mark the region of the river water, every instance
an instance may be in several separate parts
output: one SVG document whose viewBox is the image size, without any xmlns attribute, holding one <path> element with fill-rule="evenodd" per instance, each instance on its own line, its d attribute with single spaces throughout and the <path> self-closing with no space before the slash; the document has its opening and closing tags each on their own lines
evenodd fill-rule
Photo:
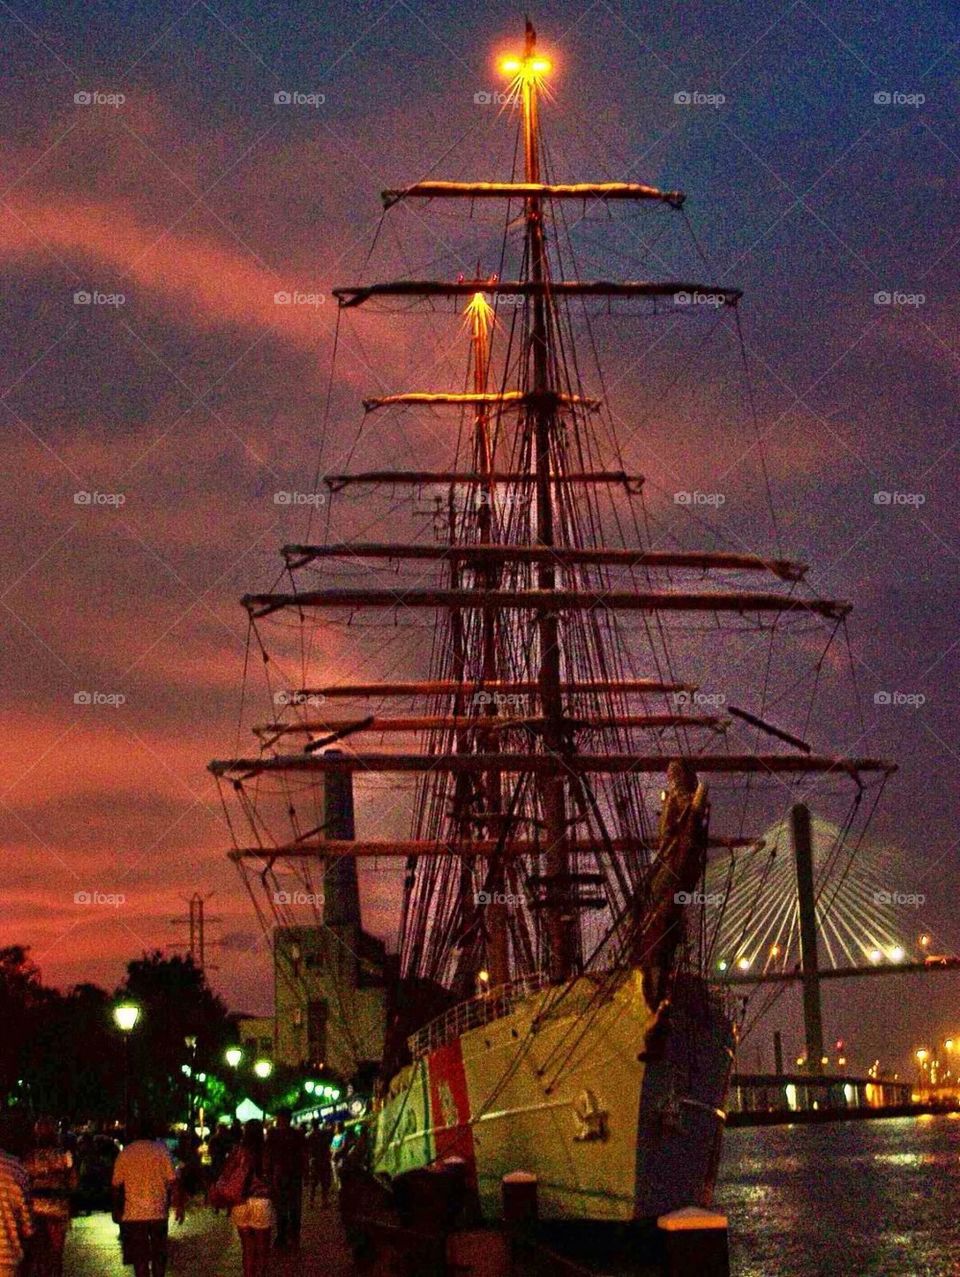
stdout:
<svg viewBox="0 0 960 1277">
<path fill-rule="evenodd" d="M 727 1134 L 715 1205 L 729 1216 L 732 1277 L 956 1277 L 960 1272 L 960 1120 L 941 1116 L 830 1123 L 822 1125 L 731 1129 Z"/>
</svg>

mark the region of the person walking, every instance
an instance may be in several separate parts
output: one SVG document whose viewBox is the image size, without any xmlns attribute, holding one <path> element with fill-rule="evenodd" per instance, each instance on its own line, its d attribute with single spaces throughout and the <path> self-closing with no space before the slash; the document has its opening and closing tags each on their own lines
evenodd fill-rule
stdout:
<svg viewBox="0 0 960 1277">
<path fill-rule="evenodd" d="M 34 1230 L 29 1198 L 29 1181 L 23 1164 L 16 1158 L 0 1149 L 0 1277 L 18 1277 L 28 1244 L 33 1235 Z"/>
<path fill-rule="evenodd" d="M 70 1222 L 71 1193 L 76 1189 L 78 1181 L 72 1153 L 61 1146 L 57 1124 L 51 1117 L 40 1117 L 35 1124 L 33 1146 L 26 1156 L 24 1166 L 28 1177 L 35 1229 L 29 1268 L 30 1277 L 61 1277 L 65 1244 Z"/>
<path fill-rule="evenodd" d="M 174 1164 L 167 1146 L 156 1137 L 157 1131 L 150 1120 L 140 1120 L 138 1136 L 123 1148 L 114 1165 L 112 1179 L 114 1194 L 113 1219 L 119 1224 L 123 1263 L 134 1268 L 134 1277 L 164 1277 L 167 1264 L 168 1219 L 172 1198 L 175 1205 L 177 1222 L 182 1222 L 184 1209 Z"/>
<path fill-rule="evenodd" d="M 347 1137 L 343 1122 L 337 1122 L 334 1128 L 331 1144 L 331 1161 L 334 1181 L 339 1192 L 341 1185 L 341 1170 L 347 1150 Z"/>
<path fill-rule="evenodd" d="M 333 1129 L 314 1118 L 310 1134 L 306 1137 L 306 1144 L 309 1172 L 310 1206 L 315 1205 L 317 1188 L 320 1187 L 322 1204 L 327 1207 L 333 1177 L 332 1154 L 331 1149 L 333 1137 Z"/>
<path fill-rule="evenodd" d="M 265 1148 L 263 1126 L 259 1120 L 251 1119 L 244 1126 L 240 1145 L 229 1155 L 222 1174 L 211 1192 L 212 1203 L 230 1204 L 232 1220 L 238 1231 L 242 1255 L 243 1277 L 264 1277 L 268 1268 L 271 1231 L 275 1218 L 265 1166 Z"/>
<path fill-rule="evenodd" d="M 302 1133 L 293 1127 L 290 1108 L 280 1108 L 276 1115 L 276 1123 L 266 1141 L 266 1167 L 277 1214 L 277 1234 L 275 1246 L 279 1249 L 299 1249 L 301 1226 L 303 1186 L 305 1163 L 305 1145 Z"/>
</svg>

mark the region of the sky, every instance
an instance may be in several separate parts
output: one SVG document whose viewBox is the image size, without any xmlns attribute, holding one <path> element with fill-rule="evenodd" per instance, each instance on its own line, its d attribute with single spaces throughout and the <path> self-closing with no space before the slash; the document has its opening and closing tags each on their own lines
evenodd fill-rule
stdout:
<svg viewBox="0 0 960 1277">
<path fill-rule="evenodd" d="M 485 230 L 402 214 L 378 235 L 380 189 L 422 177 L 507 177 L 514 133 L 495 105 L 497 55 L 519 45 L 523 13 L 507 5 L 181 3 L 0 3 L 6 68 L 0 95 L 0 395 L 5 463 L 2 490 L 0 821 L 6 865 L 0 943 L 27 943 L 49 982 L 117 981 L 129 956 L 184 941 L 187 897 L 209 893 L 216 984 L 235 1008 L 266 1009 L 271 978 L 262 934 L 225 852 L 228 842 L 206 761 L 234 750 L 247 626 L 239 595 L 271 586 L 280 543 L 304 536 L 305 514 L 274 494 L 309 489 L 320 441 L 335 319 L 330 288 L 379 274 L 472 272 Z M 900 761 L 872 830 L 902 866 L 895 890 L 925 898 L 903 917 L 904 934 L 929 928 L 944 951 L 957 951 L 958 829 L 957 245 L 960 145 L 956 12 L 937 3 L 597 3 L 542 4 L 532 15 L 555 65 L 544 123 L 558 177 L 643 180 L 688 191 L 688 215 L 715 281 L 745 288 L 742 322 L 760 432 L 784 549 L 809 564 L 818 591 L 856 602 L 851 635 L 868 752 Z M 726 494 L 704 517 L 722 535 L 773 542 L 733 344 L 709 352 L 701 383 L 675 384 L 684 337 L 645 344 L 639 361 L 619 328 L 604 348 L 618 413 L 637 420 L 628 458 L 647 475 L 657 518 L 672 526 L 676 488 Z M 358 434 L 360 396 L 450 361 L 416 327 L 359 320 L 344 327 L 324 446 L 325 464 L 343 458 Z M 960 983 L 941 975 L 923 991 L 905 979 L 830 995 L 829 1020 L 860 1036 L 863 1056 L 960 1029 Z M 706 270 L 684 228 L 644 247 L 629 230 L 605 247 L 593 222 L 577 246 L 597 274 Z M 373 926 L 385 926 L 389 890 L 367 884 Z"/>
</svg>

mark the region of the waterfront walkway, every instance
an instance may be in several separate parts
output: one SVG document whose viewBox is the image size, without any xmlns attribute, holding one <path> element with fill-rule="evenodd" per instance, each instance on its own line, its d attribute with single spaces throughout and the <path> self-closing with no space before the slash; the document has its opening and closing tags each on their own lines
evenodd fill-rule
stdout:
<svg viewBox="0 0 960 1277">
<path fill-rule="evenodd" d="M 182 1226 L 170 1223 L 170 1274 L 194 1275 L 198 1277 L 239 1277 L 241 1266 L 239 1243 L 235 1229 L 224 1214 L 216 1215 L 203 1205 L 194 1205 Z M 311 1208 L 306 1205 L 303 1223 L 302 1247 L 300 1253 L 276 1254 L 271 1263 L 271 1277 L 321 1277 L 347 1277 L 355 1272 L 345 1245 L 336 1206 Z M 121 1265 L 116 1227 L 108 1214 L 99 1213 L 73 1220 L 66 1254 L 65 1277 L 130 1277 L 132 1270 Z"/>
</svg>

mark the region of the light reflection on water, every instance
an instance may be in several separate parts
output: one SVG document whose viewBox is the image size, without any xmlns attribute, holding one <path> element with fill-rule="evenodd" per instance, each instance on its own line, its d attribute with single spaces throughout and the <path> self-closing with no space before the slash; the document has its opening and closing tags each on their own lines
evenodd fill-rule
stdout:
<svg viewBox="0 0 960 1277">
<path fill-rule="evenodd" d="M 914 1118 L 731 1130 L 727 1132 L 716 1204 L 729 1216 L 732 1277 L 948 1277 L 960 1275 L 960 1127 L 943 1117 L 922 1121 Z"/>
</svg>

